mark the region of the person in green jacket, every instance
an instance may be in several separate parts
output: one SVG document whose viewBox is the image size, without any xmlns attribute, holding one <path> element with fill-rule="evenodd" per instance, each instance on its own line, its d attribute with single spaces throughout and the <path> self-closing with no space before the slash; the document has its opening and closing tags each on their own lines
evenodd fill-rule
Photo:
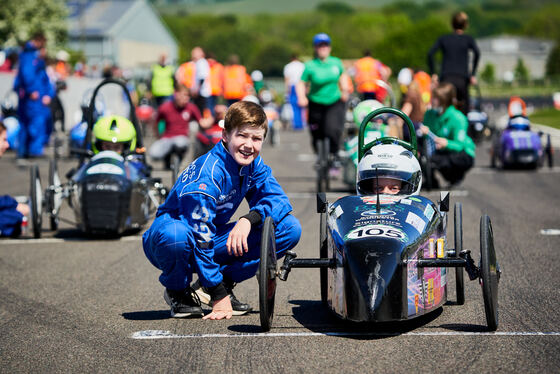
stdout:
<svg viewBox="0 0 560 374">
<path fill-rule="evenodd" d="M 433 139 L 435 144 L 436 150 L 432 157 L 433 168 L 438 170 L 451 186 L 459 184 L 463 179 L 467 171 L 474 165 L 475 155 L 475 145 L 472 139 L 467 135 L 468 121 L 466 116 L 453 105 L 456 95 L 455 87 L 450 83 L 441 83 L 433 90 L 432 97 L 432 109 L 425 112 L 423 124 L 420 129 L 423 135 L 430 135 Z"/>
</svg>

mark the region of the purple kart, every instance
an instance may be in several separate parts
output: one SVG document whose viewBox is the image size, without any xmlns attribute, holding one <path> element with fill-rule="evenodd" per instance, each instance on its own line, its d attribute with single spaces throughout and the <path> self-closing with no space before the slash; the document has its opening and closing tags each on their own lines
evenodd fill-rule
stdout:
<svg viewBox="0 0 560 374">
<path fill-rule="evenodd" d="M 508 127 L 494 137 L 491 152 L 491 167 L 498 167 L 499 162 L 503 168 L 537 168 L 543 166 L 546 157 L 549 167 L 553 167 L 553 151 L 551 143 L 550 134 L 545 134 L 541 132 L 536 132 L 531 130 L 529 121 L 526 117 L 518 116 L 510 119 L 508 123 Z"/>
</svg>

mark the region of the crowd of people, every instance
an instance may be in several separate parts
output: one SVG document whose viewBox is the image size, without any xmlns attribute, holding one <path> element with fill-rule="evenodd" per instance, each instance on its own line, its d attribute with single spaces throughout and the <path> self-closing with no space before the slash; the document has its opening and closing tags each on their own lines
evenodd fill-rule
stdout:
<svg viewBox="0 0 560 374">
<path fill-rule="evenodd" d="M 258 268 L 259 241 L 265 217 L 272 217 L 275 224 L 276 246 L 278 257 L 296 245 L 301 234 L 301 224 L 291 213 L 292 207 L 287 196 L 259 154 L 269 128 L 267 116 L 262 106 L 246 97 L 258 97 L 266 89 L 261 71 L 247 72 L 237 55 L 231 55 L 224 66 L 198 46 L 191 50 L 191 59 L 174 68 L 163 54 L 152 68 L 146 96 L 157 107 L 152 123 L 156 137 L 147 154 L 154 160 L 163 160 L 168 168 L 170 153 L 178 149 L 184 153 L 190 145 L 190 126 L 193 121 L 198 124 L 194 161 L 172 189 L 166 201 L 159 208 L 154 221 L 143 237 L 144 252 L 150 263 L 161 271 L 159 279 L 165 289 L 164 298 L 171 307 L 171 317 L 202 316 L 200 301 L 208 303 L 213 309 L 204 319 L 220 319 L 247 313 L 252 308 L 235 297 L 232 290 L 236 284 L 254 276 Z M 467 135 L 467 120 L 463 112 L 468 105 L 468 85 L 476 82 L 475 75 L 479 52 L 473 39 L 464 33 L 468 19 L 462 11 L 453 17 L 454 33 L 439 38 L 428 53 L 430 73 L 406 68 L 399 72 L 398 79 L 402 92 L 401 110 L 410 117 L 418 135 L 432 137 L 436 149 L 433 160 L 442 176 L 452 185 L 460 183 L 474 163 L 476 145 Z M 284 68 L 286 102 L 291 107 L 293 128 L 299 130 L 309 128 L 314 150 L 319 140 L 328 138 L 334 169 L 339 154 L 346 108 L 350 95 L 356 95 L 362 100 L 386 101 L 387 91 L 385 84 L 393 73 L 389 67 L 373 57 L 368 49 L 351 67 L 345 67 L 341 59 L 331 55 L 331 37 L 325 33 L 319 33 L 312 38 L 313 58 L 304 63 L 294 55 Z M 17 157 L 40 157 L 48 138 L 49 105 L 54 95 L 54 87 L 47 71 L 44 34 L 38 33 L 25 46 L 19 57 L 14 86 L 19 98 L 18 113 L 21 125 Z M 398 170 L 370 167 L 380 156 L 372 151 L 358 167 L 358 193 L 416 194 L 420 188 L 421 172 L 417 160 L 392 146 L 385 147 L 395 160 Z M 136 134 L 134 127 L 125 117 L 101 116 L 93 127 L 93 151 L 134 152 Z M 0 198 L 1 216 L 10 222 L 0 221 L 0 236 L 17 236 L 23 217 L 29 214 L 29 207 L 8 196 Z M 250 211 L 235 222 L 229 222 L 244 198 L 248 201 Z M 444 52 L 440 76 L 435 74 L 433 56 L 440 48 Z M 6 127 L 0 123 L 0 157 L 6 149 Z M 65 74 L 65 56 L 59 56 L 61 64 L 56 65 L 59 74 Z M 472 50 L 475 56 L 472 70 L 468 71 L 468 53 Z M 404 139 L 411 138 L 407 128 L 401 124 L 400 133 Z M 198 273 L 198 281 L 194 282 L 193 273 Z"/>
</svg>

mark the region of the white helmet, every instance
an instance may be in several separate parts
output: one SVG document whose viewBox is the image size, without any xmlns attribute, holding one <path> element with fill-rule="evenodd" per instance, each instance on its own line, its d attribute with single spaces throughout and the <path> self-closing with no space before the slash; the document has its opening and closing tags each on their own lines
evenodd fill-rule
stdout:
<svg viewBox="0 0 560 374">
<path fill-rule="evenodd" d="M 422 182 L 422 174 L 419 162 L 411 151 L 398 144 L 382 144 L 373 146 L 370 150 L 369 149 L 358 164 L 357 183 L 357 193 L 360 195 L 371 195 L 376 193 L 375 187 L 377 178 L 387 178 L 396 180 L 401 182 L 400 191 L 396 194 L 403 195 L 417 195 L 420 190 Z"/>
</svg>

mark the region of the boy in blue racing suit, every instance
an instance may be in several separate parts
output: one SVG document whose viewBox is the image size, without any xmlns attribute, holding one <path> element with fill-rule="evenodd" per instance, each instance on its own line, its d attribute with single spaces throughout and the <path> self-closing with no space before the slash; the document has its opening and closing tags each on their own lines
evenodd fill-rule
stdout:
<svg viewBox="0 0 560 374">
<path fill-rule="evenodd" d="M 229 319 L 233 315 L 240 315 L 252 310 L 249 306 L 238 301 L 232 293 L 233 285 L 255 276 L 259 264 L 262 224 L 267 216 L 274 218 L 277 256 L 281 256 L 296 245 L 301 235 L 300 222 L 290 214 L 292 208 L 287 197 L 267 166 L 259 155 L 267 129 L 267 119 L 262 107 L 251 102 L 241 101 L 229 107 L 225 117 L 225 128 L 221 141 L 209 152 L 197 159 L 185 169 L 172 189 L 165 203 L 159 207 L 155 220 L 143 237 L 143 246 L 146 255 L 152 264 L 162 271 L 159 280 L 165 288 L 164 299 L 171 307 L 171 317 L 184 317 L 203 314 L 197 295 L 205 293 L 209 295 L 212 312 L 203 319 Z M 228 223 L 244 198 L 248 201 L 250 212 L 235 222 Z M 190 286 L 193 271 L 198 274 L 201 289 L 193 290 Z"/>
<path fill-rule="evenodd" d="M 28 216 L 30 212 L 29 205 L 18 203 L 14 198 L 8 195 L 0 196 L 0 237 L 18 237 L 21 233 L 21 227 L 24 216 Z M 7 140 L 7 130 L 3 123 L 0 120 L 0 158 L 9 147 Z"/>
</svg>

